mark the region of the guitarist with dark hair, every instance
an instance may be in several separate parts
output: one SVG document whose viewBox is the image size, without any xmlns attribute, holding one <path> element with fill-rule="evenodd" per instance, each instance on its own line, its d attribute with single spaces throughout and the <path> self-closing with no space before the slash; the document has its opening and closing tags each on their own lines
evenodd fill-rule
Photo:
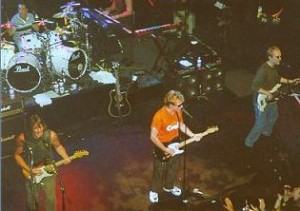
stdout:
<svg viewBox="0 0 300 211">
<path fill-rule="evenodd" d="M 194 139 L 198 141 L 202 138 L 203 134 L 195 134 L 184 124 L 182 115 L 182 111 L 184 99 L 183 95 L 179 91 L 170 90 L 165 96 L 164 100 L 164 104 L 155 114 L 152 120 L 150 136 L 151 141 L 155 144 L 156 150 L 154 150 L 154 158 L 153 175 L 149 194 L 149 198 L 152 203 L 158 202 L 158 192 L 160 192 L 161 188 L 165 191 L 177 196 L 181 195 L 181 189 L 175 186 L 175 181 L 178 174 L 179 160 L 179 156 L 172 156 L 176 153 L 174 149 L 167 147 L 167 144 L 169 144 L 173 141 L 179 138 L 180 131 L 190 137 L 194 137 Z M 166 160 L 161 159 L 165 155 L 170 156 L 170 158 Z M 163 181 L 164 176 L 165 174 L 165 181 Z"/>
<path fill-rule="evenodd" d="M 68 165 L 71 161 L 71 157 L 69 157 L 65 149 L 61 144 L 56 133 L 53 131 L 48 129 L 41 117 L 35 114 L 29 117 L 26 123 L 27 130 L 16 137 L 16 149 L 14 155 L 14 157 L 17 163 L 22 169 L 24 174 L 27 178 L 25 185 L 26 189 L 28 210 L 39 210 L 40 204 L 39 206 L 40 198 L 40 191 L 45 192 L 45 203 L 46 211 L 55 211 L 56 209 L 55 186 L 56 188 L 55 175 L 53 174 L 49 174 L 39 181 L 35 180 L 36 177 L 42 176 L 44 172 L 39 166 L 39 164 L 43 163 L 43 165 L 52 164 L 53 168 L 53 172 L 55 172 L 55 165 L 53 160 L 52 147 L 64 159 L 63 163 Z"/>
</svg>

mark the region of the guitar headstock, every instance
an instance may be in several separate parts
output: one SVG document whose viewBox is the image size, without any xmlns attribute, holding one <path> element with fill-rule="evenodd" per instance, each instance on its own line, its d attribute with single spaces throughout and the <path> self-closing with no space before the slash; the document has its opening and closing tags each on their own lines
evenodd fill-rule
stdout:
<svg viewBox="0 0 300 211">
<path fill-rule="evenodd" d="M 217 126 L 210 126 L 212 127 L 208 127 L 206 131 L 208 133 L 213 133 L 219 130 L 219 127 Z"/>
<path fill-rule="evenodd" d="M 85 150 L 79 150 L 81 151 L 76 151 L 73 156 L 75 157 L 73 158 L 79 158 L 89 155 L 89 152 Z"/>
<path fill-rule="evenodd" d="M 112 63 L 112 68 L 115 69 L 119 68 L 120 64 L 119 62 L 115 61 L 113 62 Z"/>
</svg>

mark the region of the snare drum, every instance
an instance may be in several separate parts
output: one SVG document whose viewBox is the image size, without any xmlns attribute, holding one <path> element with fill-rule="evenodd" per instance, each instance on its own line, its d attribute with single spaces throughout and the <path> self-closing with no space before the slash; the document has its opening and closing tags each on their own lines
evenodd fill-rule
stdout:
<svg viewBox="0 0 300 211">
<path fill-rule="evenodd" d="M 8 65 L 9 60 L 15 55 L 15 47 L 14 45 L 7 42 L 5 42 L 1 41 L 1 70 L 6 70 Z"/>
<path fill-rule="evenodd" d="M 73 48 L 61 45 L 50 48 L 50 52 L 48 54 L 48 60 L 47 58 L 48 63 L 47 65 L 51 68 L 52 66 L 53 71 L 57 74 L 63 75 L 61 74 L 63 74 L 71 78 L 72 79 L 76 80 L 83 76 L 86 70 L 87 66 L 87 57 L 86 53 L 82 50 L 77 48 Z"/>
<path fill-rule="evenodd" d="M 12 57 L 9 62 L 6 74 L 6 80 L 9 86 L 13 88 L 15 90 L 23 93 L 30 92 L 36 89 L 39 85 L 41 81 L 41 66 L 37 57 L 34 55 L 30 53 L 23 52 L 19 52 Z"/>
<path fill-rule="evenodd" d="M 27 52 L 31 52 L 32 53 L 41 51 L 43 44 L 41 40 L 42 38 L 41 34 L 37 33 L 33 33 L 29 34 L 25 34 L 19 37 L 17 41 L 17 46 L 18 44 L 19 51 Z"/>
</svg>

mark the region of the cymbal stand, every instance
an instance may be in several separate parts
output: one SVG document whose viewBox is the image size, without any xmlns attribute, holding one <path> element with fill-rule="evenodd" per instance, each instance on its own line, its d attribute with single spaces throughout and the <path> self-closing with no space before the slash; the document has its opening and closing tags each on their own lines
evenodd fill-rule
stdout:
<svg viewBox="0 0 300 211">
<path fill-rule="evenodd" d="M 51 81 L 51 83 L 53 82 L 54 78 L 53 71 L 51 71 L 52 66 L 52 64 L 51 59 L 49 62 L 48 59 L 49 59 L 48 56 L 50 56 L 50 51 L 49 42 L 50 38 L 48 36 L 46 37 L 38 33 L 38 39 L 41 41 L 42 45 L 41 50 L 34 54 L 39 56 L 37 57 L 41 66 L 43 70 L 42 71 L 42 77 L 45 82 L 49 80 Z M 43 83 L 43 90 L 48 89 L 48 83 Z M 49 66 L 50 64 L 51 66 Z"/>
<path fill-rule="evenodd" d="M 88 57 L 87 60 L 87 70 L 90 71 L 91 69 L 91 58 L 90 51 L 91 53 L 91 48 L 89 40 L 89 35 L 91 35 L 87 32 L 86 34 L 85 32 L 85 45 L 87 56 Z"/>
<path fill-rule="evenodd" d="M 47 35 L 47 37 L 43 43 L 45 54 L 45 64 L 47 71 L 47 72 L 50 76 L 51 80 L 52 83 L 54 80 L 54 74 L 52 61 L 51 58 L 50 45 L 49 41 L 50 39 Z"/>
</svg>

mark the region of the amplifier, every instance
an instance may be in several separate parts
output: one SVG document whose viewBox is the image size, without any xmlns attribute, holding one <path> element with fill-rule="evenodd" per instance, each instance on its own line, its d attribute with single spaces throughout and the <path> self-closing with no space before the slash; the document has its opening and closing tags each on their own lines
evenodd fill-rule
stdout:
<svg viewBox="0 0 300 211">
<path fill-rule="evenodd" d="M 15 99 L 17 100 L 7 101 L 8 102 L 3 101 L 1 105 L 1 119 L 13 116 L 19 114 L 23 113 L 24 111 L 24 106 L 23 99 Z"/>
</svg>

